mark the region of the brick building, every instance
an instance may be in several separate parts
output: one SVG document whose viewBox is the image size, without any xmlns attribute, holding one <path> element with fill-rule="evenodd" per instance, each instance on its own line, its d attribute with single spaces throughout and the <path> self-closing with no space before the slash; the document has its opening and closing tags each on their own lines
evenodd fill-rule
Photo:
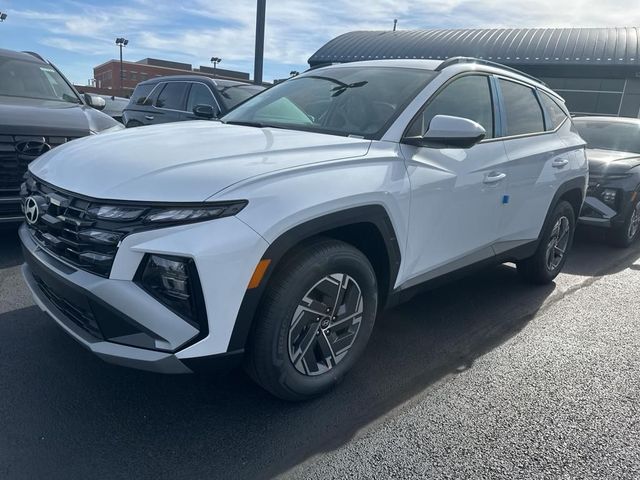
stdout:
<svg viewBox="0 0 640 480">
<path fill-rule="evenodd" d="M 108 92 L 114 92 L 120 95 L 129 95 L 138 83 L 151 78 L 172 75 L 192 74 L 224 79 L 242 81 L 250 83 L 250 78 L 248 73 L 218 68 L 214 69 L 210 67 L 193 68 L 191 64 L 148 58 L 135 62 L 123 61 L 122 68 L 123 73 L 122 90 L 120 84 L 120 60 L 110 60 L 94 68 L 95 90 L 103 93 Z"/>
</svg>

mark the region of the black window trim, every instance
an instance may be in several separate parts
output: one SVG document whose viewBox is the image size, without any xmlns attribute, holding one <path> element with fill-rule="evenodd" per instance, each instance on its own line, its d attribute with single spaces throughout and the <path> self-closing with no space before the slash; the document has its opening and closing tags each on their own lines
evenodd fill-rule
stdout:
<svg viewBox="0 0 640 480">
<path fill-rule="evenodd" d="M 447 88 L 453 82 L 463 77 L 470 76 L 481 76 L 486 77 L 489 84 L 490 97 L 492 108 L 493 131 L 492 138 L 484 139 L 478 143 L 486 143 L 498 140 L 497 134 L 502 123 L 498 110 L 499 105 L 494 83 L 492 80 L 493 74 L 487 72 L 477 71 L 468 71 L 455 75 L 442 84 L 425 102 L 407 124 L 403 132 L 400 143 L 405 143 L 405 139 L 408 138 L 408 131 L 423 112 L 443 90 Z"/>
</svg>

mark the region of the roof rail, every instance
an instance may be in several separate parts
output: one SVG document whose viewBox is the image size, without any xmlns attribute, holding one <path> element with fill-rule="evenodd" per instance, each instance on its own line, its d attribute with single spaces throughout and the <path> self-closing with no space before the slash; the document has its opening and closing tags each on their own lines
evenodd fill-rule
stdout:
<svg viewBox="0 0 640 480">
<path fill-rule="evenodd" d="M 436 71 L 440 71 L 443 69 L 456 64 L 471 63 L 494 67 L 509 71 L 530 79 L 545 86 L 548 86 L 537 77 L 530 75 L 519 70 L 499 63 L 477 58 L 471 57 L 458 56 L 456 57 L 452 57 L 442 62 L 436 69 Z"/>
<path fill-rule="evenodd" d="M 48 63 L 42 56 L 37 53 L 29 51 L 23 51 L 23 53 L 28 54 L 46 63 Z"/>
</svg>

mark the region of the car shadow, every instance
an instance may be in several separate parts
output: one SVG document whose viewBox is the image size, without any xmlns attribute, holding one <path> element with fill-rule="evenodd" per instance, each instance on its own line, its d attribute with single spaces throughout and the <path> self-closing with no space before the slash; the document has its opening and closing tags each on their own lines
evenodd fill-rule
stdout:
<svg viewBox="0 0 640 480">
<path fill-rule="evenodd" d="M 340 447 L 366 425 L 377 420 L 445 377 L 472 368 L 475 360 L 519 333 L 555 293 L 556 284 L 534 287 L 520 282 L 514 267 L 504 264 L 420 295 L 409 302 L 380 315 L 364 356 L 340 386 L 320 399 L 298 404 L 277 400 L 252 383 L 240 369 L 216 378 L 207 375 L 163 376 L 107 365 L 80 347 L 33 306 L 0 315 L 0 385 L 3 389 L 0 411 L 12 413 L 0 436 L 15 439 L 0 447 L 7 459 L 9 471 L 26 477 L 71 478 L 159 478 L 268 478 L 283 473 L 311 456 Z M 608 252 L 602 246 L 582 247 L 580 241 L 566 268 L 583 273 L 591 269 L 576 264 L 593 261 L 593 255 Z M 619 261 L 631 264 L 640 254 Z"/>
</svg>

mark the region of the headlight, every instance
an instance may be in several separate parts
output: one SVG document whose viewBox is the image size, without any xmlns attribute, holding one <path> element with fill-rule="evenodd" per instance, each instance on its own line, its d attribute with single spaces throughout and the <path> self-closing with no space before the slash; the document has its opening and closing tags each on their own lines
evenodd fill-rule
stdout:
<svg viewBox="0 0 640 480">
<path fill-rule="evenodd" d="M 193 260 L 187 258 L 148 254 L 143 261 L 135 280 L 142 288 L 176 314 L 199 325 L 202 334 L 206 326 L 206 318 L 198 274 Z"/>
<path fill-rule="evenodd" d="M 617 194 L 617 190 L 607 188 L 603 190 L 602 194 L 602 198 L 603 202 L 612 207 L 615 206 L 616 202 Z"/>
<path fill-rule="evenodd" d="M 97 206 L 89 209 L 89 213 L 98 218 L 103 220 L 126 221 L 134 220 L 140 217 L 145 212 L 145 208 L 136 208 L 121 206 Z"/>
<path fill-rule="evenodd" d="M 111 206 L 107 205 L 90 207 L 89 212 L 93 217 L 103 220 L 108 220 L 126 222 L 140 219 L 145 223 L 176 223 L 201 221 L 228 216 L 235 215 L 247 205 L 247 201 L 237 201 L 235 202 L 227 202 L 208 205 L 186 206 L 169 206 L 165 207 L 151 206 L 119 206 L 115 205 Z"/>
</svg>

